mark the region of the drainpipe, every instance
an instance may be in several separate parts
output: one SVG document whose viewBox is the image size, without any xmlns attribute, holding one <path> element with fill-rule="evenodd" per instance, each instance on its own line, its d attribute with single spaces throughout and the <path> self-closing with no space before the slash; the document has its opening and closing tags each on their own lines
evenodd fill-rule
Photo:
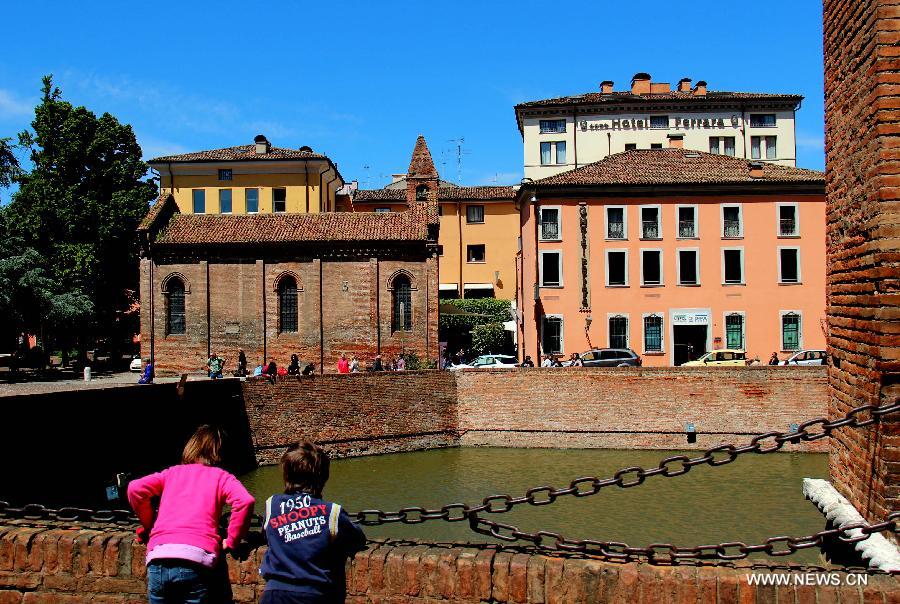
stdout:
<svg viewBox="0 0 900 604">
<path fill-rule="evenodd" d="M 538 303 L 540 299 L 539 288 L 540 277 L 539 268 L 539 234 L 540 210 L 539 206 L 540 202 L 537 194 L 537 189 L 535 188 L 532 195 L 532 204 L 534 207 L 534 234 L 535 238 L 534 245 L 535 254 L 534 263 L 534 300 L 535 318 L 536 340 L 536 355 L 539 359 L 541 350 L 540 335 L 540 317 L 537 316 Z"/>
<path fill-rule="evenodd" d="M 607 156 L 611 155 L 611 133 L 609 132 L 607 132 L 608 142 L 608 152 Z"/>
<path fill-rule="evenodd" d="M 150 314 L 150 362 L 153 366 L 155 372 L 156 367 L 155 358 L 155 306 L 154 302 L 156 290 L 154 282 L 154 265 L 155 261 L 153 257 L 152 249 L 148 240 L 149 274 L 149 290 L 148 294 L 150 306 L 149 310 Z"/>
<path fill-rule="evenodd" d="M 336 180 L 337 180 L 337 173 L 335 170 L 335 174 L 333 178 L 329 180 L 325 187 L 326 201 L 326 209 L 327 207 L 327 191 L 330 186 L 330 184 Z"/>
<path fill-rule="evenodd" d="M 320 330 L 320 374 L 324 374 L 324 327 L 323 294 L 323 259 L 320 258 L 319 262 L 320 266 L 319 283 L 319 308 Z"/>
<path fill-rule="evenodd" d="M 741 120 L 741 127 L 743 146 L 743 158 L 748 159 L 747 147 L 746 130 L 745 107 L 742 103 L 741 107 L 741 111 L 742 115 Z"/>
<path fill-rule="evenodd" d="M 459 276 L 458 291 L 461 299 L 465 299 L 463 273 L 463 247 L 462 238 L 461 215 L 461 200 L 457 199 L 456 208 L 458 220 L 458 231 L 459 235 L 458 239 L 459 271 Z"/>
</svg>

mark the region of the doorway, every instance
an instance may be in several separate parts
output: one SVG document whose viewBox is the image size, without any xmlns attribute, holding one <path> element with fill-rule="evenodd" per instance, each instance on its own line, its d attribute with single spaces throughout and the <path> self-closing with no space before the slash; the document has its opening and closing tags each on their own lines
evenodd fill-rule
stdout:
<svg viewBox="0 0 900 604">
<path fill-rule="evenodd" d="M 706 347 L 707 343 L 708 329 L 708 325 L 675 325 L 673 328 L 674 350 L 674 365 L 678 366 L 688 361 L 694 360 L 700 357 L 707 352 Z"/>
</svg>

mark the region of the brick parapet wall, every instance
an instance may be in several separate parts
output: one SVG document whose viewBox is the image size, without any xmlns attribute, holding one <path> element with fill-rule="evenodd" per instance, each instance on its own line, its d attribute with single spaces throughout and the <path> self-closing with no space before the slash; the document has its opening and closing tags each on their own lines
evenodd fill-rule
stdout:
<svg viewBox="0 0 900 604">
<path fill-rule="evenodd" d="M 769 431 L 787 431 L 792 425 L 827 414 L 827 381 L 824 367 L 766 367 L 726 368 L 571 368 L 543 368 L 508 370 L 468 370 L 457 373 L 459 427 L 462 445 L 687 449 L 710 447 L 724 442 L 745 442 L 753 435 Z M 790 446 L 792 450 L 827 451 L 827 442 L 819 441 Z M 696 444 L 688 444 L 684 424 L 693 422 L 698 433 Z"/>
<path fill-rule="evenodd" d="M 243 383 L 244 402 L 258 460 L 262 463 L 275 463 L 288 445 L 300 439 L 310 439 L 323 443 L 332 454 L 340 457 L 414 450 L 457 445 L 456 381 L 453 373 L 437 371 L 408 371 L 391 373 L 363 373 L 344 375 L 324 375 L 304 377 L 282 376 L 273 384 L 266 379 L 252 378 Z"/>
<path fill-rule="evenodd" d="M 778 572 L 806 572 L 810 568 L 760 563 L 755 564 L 656 566 L 643 563 L 618 563 L 589 558 L 553 556 L 495 546 L 435 546 L 430 544 L 370 542 L 367 549 L 347 563 L 347 600 L 350 604 L 401 603 L 426 604 L 441 602 L 459 604 L 487 602 L 509 603 L 672 602 L 839 602 L 844 604 L 893 601 L 900 590 L 900 579 L 887 575 L 869 575 L 865 588 L 842 581 L 840 586 L 750 586 L 745 575 Z M 0 604 L 16 604 L 76 602 L 146 602 L 145 547 L 135 542 L 131 531 L 94 526 L 77 527 L 0 525 Z M 265 584 L 257 572 L 266 548 L 260 547 L 249 551 L 243 560 L 228 558 L 228 574 L 235 602 L 258 602 Z M 846 576 L 847 571 L 837 570 L 837 575 Z"/>
<path fill-rule="evenodd" d="M 900 175 L 900 3 L 895 0 L 824 0 L 824 26 L 826 142 L 828 348 L 835 362 L 830 372 L 830 415 L 837 416 L 858 405 L 893 403 L 900 395 Z M 900 509 L 900 420 L 891 418 L 872 428 L 841 430 L 831 441 L 831 474 L 833 483 L 868 520 L 881 520 L 889 510 Z"/>
</svg>

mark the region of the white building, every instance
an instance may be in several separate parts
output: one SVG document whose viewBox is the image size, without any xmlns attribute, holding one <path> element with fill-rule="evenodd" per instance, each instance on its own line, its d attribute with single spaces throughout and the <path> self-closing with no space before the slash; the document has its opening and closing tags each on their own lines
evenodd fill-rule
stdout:
<svg viewBox="0 0 900 604">
<path fill-rule="evenodd" d="M 700 81 L 693 87 L 688 77 L 679 81 L 675 90 L 667 83 L 652 82 L 650 74 L 638 73 L 633 77 L 630 91 L 614 91 L 612 81 L 602 81 L 599 92 L 522 103 L 515 107 L 517 122 L 524 144 L 524 174 L 526 178 L 539 179 L 600 160 L 612 154 L 632 149 L 679 147 L 751 159 L 758 159 L 792 167 L 796 164 L 795 113 L 804 97 L 798 95 L 708 91 L 706 82 Z"/>
</svg>

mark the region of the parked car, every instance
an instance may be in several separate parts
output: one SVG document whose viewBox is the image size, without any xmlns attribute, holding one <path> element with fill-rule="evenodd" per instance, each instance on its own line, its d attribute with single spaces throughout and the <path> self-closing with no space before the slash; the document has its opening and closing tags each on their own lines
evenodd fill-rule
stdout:
<svg viewBox="0 0 900 604">
<path fill-rule="evenodd" d="M 640 355 L 630 349 L 623 349 L 605 348 L 603 349 L 596 349 L 585 352 L 579 355 L 585 367 L 634 367 L 641 366 L 642 362 Z"/>
<path fill-rule="evenodd" d="M 694 361 L 689 361 L 680 365 L 684 367 L 715 366 L 744 366 L 748 364 L 745 351 L 738 349 L 722 349 L 709 352 Z"/>
<path fill-rule="evenodd" d="M 509 355 L 503 355 L 487 354 L 477 357 L 471 364 L 459 364 L 451 366 L 449 369 L 454 370 L 470 368 L 482 369 L 505 368 L 513 368 L 519 366 L 516 357 Z"/>
<path fill-rule="evenodd" d="M 825 350 L 804 350 L 796 353 L 786 360 L 782 362 L 782 365 L 822 365 L 826 364 L 827 354 Z"/>
<path fill-rule="evenodd" d="M 141 373 L 142 369 L 142 361 L 140 356 L 135 355 L 131 361 L 129 367 L 129 371 Z"/>
</svg>

